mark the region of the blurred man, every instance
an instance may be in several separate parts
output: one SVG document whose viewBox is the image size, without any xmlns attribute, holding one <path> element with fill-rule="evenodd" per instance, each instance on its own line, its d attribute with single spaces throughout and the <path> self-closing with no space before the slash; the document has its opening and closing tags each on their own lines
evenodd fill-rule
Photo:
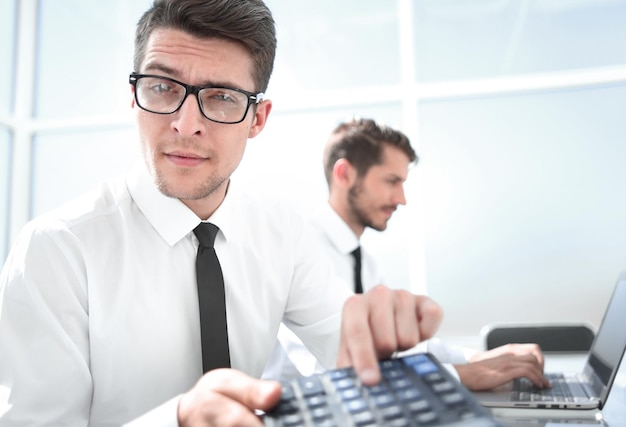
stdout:
<svg viewBox="0 0 626 427">
<path fill-rule="evenodd" d="M 320 232 L 337 271 L 350 284 L 356 294 L 385 282 L 378 262 L 359 241 L 367 227 L 382 232 L 387 228 L 387 224 L 398 207 L 406 204 L 404 185 L 411 167 L 417 164 L 418 158 L 407 136 L 401 132 L 369 119 L 354 119 L 336 126 L 324 148 L 323 165 L 329 191 L 328 203 L 321 206 L 314 216 L 314 223 Z"/>
<path fill-rule="evenodd" d="M 333 130 L 324 149 L 323 164 L 329 191 L 328 202 L 315 213 L 313 220 L 327 253 L 331 258 L 336 270 L 344 280 L 344 286 L 356 293 L 365 292 L 379 284 L 386 283 L 378 262 L 359 242 L 366 228 L 383 231 L 399 205 L 406 205 L 404 186 L 411 168 L 417 164 L 418 158 L 407 137 L 404 133 L 368 118 L 356 118 L 340 124 Z M 543 355 L 539 347 L 533 344 L 512 344 L 486 352 L 452 346 L 437 339 L 432 339 L 411 351 L 427 350 L 437 356 L 470 389 L 485 389 L 497 386 L 518 377 L 526 376 L 538 386 L 545 387 L 549 385 L 543 375 Z M 323 369 L 290 332 L 282 327 L 278 337 L 282 348 L 274 350 L 273 376 L 280 367 L 282 377 L 298 372 L 306 374 Z"/>
</svg>

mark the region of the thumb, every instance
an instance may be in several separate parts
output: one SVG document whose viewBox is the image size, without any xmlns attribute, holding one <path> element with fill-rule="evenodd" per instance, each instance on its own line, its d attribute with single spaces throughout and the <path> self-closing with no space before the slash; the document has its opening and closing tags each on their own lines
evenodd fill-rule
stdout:
<svg viewBox="0 0 626 427">
<path fill-rule="evenodd" d="M 249 392 L 250 398 L 249 403 L 250 401 L 251 408 L 258 409 L 265 411 L 269 410 L 278 404 L 281 394 L 281 386 L 279 382 L 266 380 L 258 380 L 254 386 L 250 388 Z"/>
<path fill-rule="evenodd" d="M 416 296 L 416 310 L 419 323 L 420 340 L 422 341 L 432 338 L 437 331 L 441 323 L 443 316 L 443 310 L 437 303 L 430 298 L 425 296 Z"/>
<path fill-rule="evenodd" d="M 217 369 L 206 374 L 203 378 L 210 379 L 213 390 L 238 401 L 245 406 L 252 409 L 268 410 L 275 406 L 279 401 L 281 394 L 281 386 L 279 382 L 275 381 L 257 379 L 237 370 L 229 369 Z"/>
</svg>

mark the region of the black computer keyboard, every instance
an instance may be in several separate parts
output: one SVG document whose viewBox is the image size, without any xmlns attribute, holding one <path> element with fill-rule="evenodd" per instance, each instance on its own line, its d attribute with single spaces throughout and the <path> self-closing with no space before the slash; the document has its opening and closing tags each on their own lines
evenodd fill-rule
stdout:
<svg viewBox="0 0 626 427">
<path fill-rule="evenodd" d="M 405 427 L 416 426 L 492 427 L 500 425 L 466 388 L 462 385 L 430 354 L 420 353 L 379 362 L 383 378 L 376 386 L 363 386 L 351 368 L 337 369 L 283 383 L 281 400 L 277 407 L 265 414 L 264 421 L 267 427 L 295 427 L 300 426 L 333 427 L 356 426 L 360 427 L 373 426 Z"/>
</svg>

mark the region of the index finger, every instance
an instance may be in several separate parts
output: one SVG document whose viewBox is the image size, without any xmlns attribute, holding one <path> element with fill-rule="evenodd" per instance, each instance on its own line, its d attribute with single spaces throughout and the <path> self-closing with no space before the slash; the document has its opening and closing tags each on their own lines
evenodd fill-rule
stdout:
<svg viewBox="0 0 626 427">
<path fill-rule="evenodd" d="M 342 317 L 341 330 L 341 338 L 337 362 L 338 367 L 354 366 L 355 369 L 363 383 L 371 385 L 378 383 L 380 380 L 380 372 L 373 339 L 373 335 L 369 321 L 369 309 L 367 306 L 364 295 L 354 295 L 349 298 L 344 305 Z"/>
</svg>

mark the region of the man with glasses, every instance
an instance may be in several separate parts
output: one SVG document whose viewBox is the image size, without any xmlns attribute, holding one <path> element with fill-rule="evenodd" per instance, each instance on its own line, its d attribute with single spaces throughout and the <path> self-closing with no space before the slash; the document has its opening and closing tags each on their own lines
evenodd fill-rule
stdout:
<svg viewBox="0 0 626 427">
<path fill-rule="evenodd" d="M 263 425 L 255 411 L 269 409 L 279 401 L 280 384 L 257 379 L 267 361 L 281 320 L 291 327 L 326 367 L 353 365 L 364 384 L 375 384 L 380 378 L 377 361 L 433 335 L 441 320 L 441 309 L 429 299 L 380 286 L 358 297 L 340 290 L 328 259 L 319 256 L 319 249 L 309 227 L 286 205 L 249 196 L 231 176 L 241 161 L 248 140 L 262 132 L 273 104 L 263 97 L 273 66 L 276 44 L 273 17 L 261 0 L 157 0 L 138 22 L 135 43 L 134 72 L 129 76 L 145 169 L 105 182 L 95 191 L 29 223 L 19 235 L 0 276 L 0 425 L 118 426 L 126 423 L 150 426 L 200 426 Z M 200 339 L 214 324 L 200 321 L 207 308 L 198 306 L 201 292 L 195 281 L 205 274 L 204 254 L 217 255 L 222 290 L 227 328 L 214 328 L 216 334 L 227 334 L 226 349 Z M 204 356 L 227 351 L 226 362 L 203 374 Z M 202 231 L 207 226 L 214 231 L 208 244 Z"/>
</svg>

